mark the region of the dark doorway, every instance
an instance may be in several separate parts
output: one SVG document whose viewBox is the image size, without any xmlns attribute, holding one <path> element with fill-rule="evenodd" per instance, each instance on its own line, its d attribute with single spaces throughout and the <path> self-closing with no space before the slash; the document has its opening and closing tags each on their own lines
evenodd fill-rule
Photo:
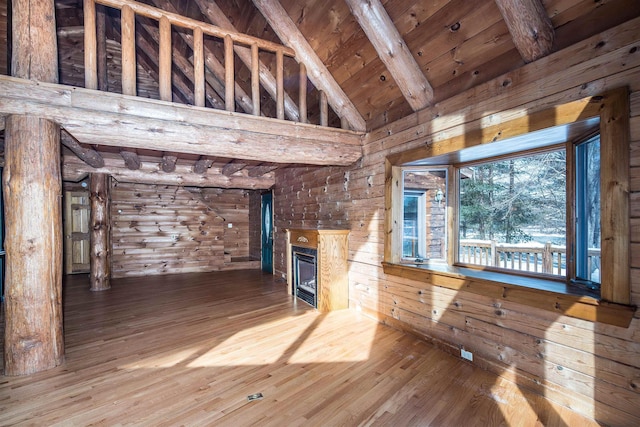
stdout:
<svg viewBox="0 0 640 427">
<path fill-rule="evenodd" d="M 264 272 L 273 273 L 273 219 L 272 192 L 262 194 L 261 201 L 261 236 L 261 267 Z"/>
</svg>

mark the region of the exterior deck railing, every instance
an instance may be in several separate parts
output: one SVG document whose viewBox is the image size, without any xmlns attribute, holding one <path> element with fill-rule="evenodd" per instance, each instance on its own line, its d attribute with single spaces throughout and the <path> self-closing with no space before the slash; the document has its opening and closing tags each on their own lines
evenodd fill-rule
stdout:
<svg viewBox="0 0 640 427">
<path fill-rule="evenodd" d="M 459 253 L 459 261 L 463 263 L 540 273 L 566 276 L 566 247 L 552 244 L 548 242 L 544 244 L 533 242 L 521 244 L 514 244 L 498 243 L 494 240 L 466 240 L 460 240 Z M 600 249 L 590 248 L 588 252 L 588 271 L 593 271 L 600 266 Z"/>
</svg>

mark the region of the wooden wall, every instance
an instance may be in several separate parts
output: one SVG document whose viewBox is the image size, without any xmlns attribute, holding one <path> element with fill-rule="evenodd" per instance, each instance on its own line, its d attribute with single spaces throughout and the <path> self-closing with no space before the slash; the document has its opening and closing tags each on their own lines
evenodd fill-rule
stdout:
<svg viewBox="0 0 640 427">
<path fill-rule="evenodd" d="M 632 303 L 640 305 L 640 33 L 638 19 L 582 42 L 371 133 L 363 159 L 351 168 L 300 168 L 277 171 L 274 195 L 276 225 L 275 270 L 278 275 L 286 275 L 285 227 L 346 226 L 350 228 L 349 249 L 350 305 L 388 324 L 422 336 L 456 355 L 464 348 L 475 354 L 473 363 L 512 379 L 522 387 L 533 389 L 553 400 L 610 425 L 640 425 L 640 316 L 637 312 L 630 327 L 625 329 L 571 318 L 517 304 L 450 290 L 385 274 L 382 269 L 384 234 L 384 160 L 387 155 L 415 147 L 433 139 L 455 136 L 500 120 L 507 115 L 535 111 L 625 85 L 631 88 L 631 251 Z"/>
<path fill-rule="evenodd" d="M 231 268 L 233 259 L 249 256 L 249 198 L 247 190 L 189 189 L 173 186 L 120 183 L 114 180 L 111 193 L 112 237 L 112 277 L 209 271 Z M 228 223 L 232 223 L 234 228 L 227 228 Z"/>
</svg>

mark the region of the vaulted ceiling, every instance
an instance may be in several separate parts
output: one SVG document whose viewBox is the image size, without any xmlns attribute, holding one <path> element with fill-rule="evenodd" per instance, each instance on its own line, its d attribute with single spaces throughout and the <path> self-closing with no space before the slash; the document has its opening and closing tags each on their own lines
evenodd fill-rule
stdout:
<svg viewBox="0 0 640 427">
<path fill-rule="evenodd" d="M 321 88 L 333 84 L 346 96 L 347 107 L 329 89 L 329 126 L 362 130 L 376 129 L 524 65 L 529 62 L 573 44 L 640 15 L 640 1 L 631 0 L 337 0 L 140 0 L 144 4 L 294 48 L 299 58 L 304 57 L 308 68 L 307 103 L 309 123 L 320 123 Z M 56 0 L 61 84 L 84 87 L 83 0 Z M 159 99 L 158 22 L 138 16 L 136 22 L 137 91 L 139 96 Z M 193 104 L 193 38 L 189 32 L 174 28 L 171 34 L 173 51 L 172 88 L 174 102 Z M 224 109 L 224 44 L 219 40 L 205 37 L 206 75 L 205 106 Z M 121 92 L 121 19 L 119 9 L 105 8 L 108 91 Z M 236 89 L 236 111 L 251 113 L 251 69 L 236 50 L 235 61 Z M 285 111 L 288 118 L 296 119 L 300 68 L 295 59 L 284 56 Z M 0 7 L 0 72 L 7 74 L 8 45 L 5 1 Z M 276 101 L 264 80 L 260 90 L 262 116 L 276 117 Z M 234 163 L 233 159 L 202 159 L 197 155 L 176 154 L 180 163 L 204 160 L 221 168 Z M 276 75 L 276 56 L 261 52 L 260 59 L 272 75 Z M 271 164 L 253 161 L 242 164 L 269 173 Z M 166 156 L 172 154 L 137 149 L 138 156 Z M 107 158 L 119 156 L 118 149 L 98 147 Z"/>
</svg>

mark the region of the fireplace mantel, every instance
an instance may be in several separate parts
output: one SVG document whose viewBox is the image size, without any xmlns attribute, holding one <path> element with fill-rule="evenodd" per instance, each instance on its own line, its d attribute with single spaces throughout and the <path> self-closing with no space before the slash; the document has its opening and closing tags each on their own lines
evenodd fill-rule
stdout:
<svg viewBox="0 0 640 427">
<path fill-rule="evenodd" d="M 348 238 L 349 230 L 337 229 L 287 229 L 287 274 L 288 292 L 293 295 L 293 273 L 292 250 L 294 246 L 317 250 L 317 310 L 324 312 L 348 308 L 348 270 L 347 266 L 348 248 Z"/>
</svg>

